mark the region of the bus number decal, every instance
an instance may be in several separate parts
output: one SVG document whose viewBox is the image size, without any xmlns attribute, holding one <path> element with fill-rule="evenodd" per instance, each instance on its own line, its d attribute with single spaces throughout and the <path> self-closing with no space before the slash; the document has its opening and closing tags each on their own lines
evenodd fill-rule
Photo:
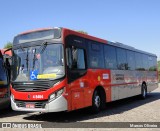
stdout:
<svg viewBox="0 0 160 131">
<path fill-rule="evenodd" d="M 33 99 L 43 99 L 43 95 L 33 95 Z"/>
</svg>

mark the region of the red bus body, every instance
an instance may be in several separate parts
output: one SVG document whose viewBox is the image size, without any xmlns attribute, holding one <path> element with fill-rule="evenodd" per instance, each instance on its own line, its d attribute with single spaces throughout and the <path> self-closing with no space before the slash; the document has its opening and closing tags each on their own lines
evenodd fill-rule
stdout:
<svg viewBox="0 0 160 131">
<path fill-rule="evenodd" d="M 5 49 L 1 49 L 0 51 L 2 55 L 0 58 L 0 109 L 8 108 L 10 105 L 10 95 L 9 84 L 8 73 L 7 69 L 4 64 L 5 60 L 3 59 L 5 59 L 4 55 L 8 55 L 6 56 L 11 57 L 11 51 L 4 53 Z"/>
<path fill-rule="evenodd" d="M 152 91 L 158 87 L 158 78 L 156 70 L 148 71 L 150 70 L 130 70 L 129 67 L 123 67 L 127 70 L 121 69 L 113 69 L 105 68 L 105 64 L 100 69 L 97 65 L 96 61 L 98 61 L 99 55 L 92 58 L 90 51 L 90 49 L 92 53 L 92 47 L 90 46 L 92 42 L 96 45 L 93 50 L 99 50 L 95 47 L 101 45 L 103 52 L 103 57 L 105 53 L 104 49 L 106 45 L 114 46 L 116 49 L 116 51 L 120 49 L 124 49 L 126 53 L 129 51 L 133 51 L 132 53 L 140 52 L 140 54 L 144 54 L 144 58 L 146 55 L 146 58 L 152 57 L 156 59 L 155 55 L 128 47 L 122 44 L 118 44 L 114 43 L 98 38 L 88 35 L 84 34 L 64 28 L 60 28 L 61 32 L 60 38 L 64 49 L 64 60 L 65 74 L 63 78 L 55 84 L 45 90 L 41 91 L 25 91 L 25 89 L 35 85 L 40 87 L 37 82 L 37 80 L 32 80 L 24 82 L 24 81 L 15 83 L 17 82 L 12 81 L 11 92 L 11 104 L 13 110 L 22 111 L 28 111 L 49 112 L 70 111 L 78 109 L 96 105 L 103 100 L 103 102 L 109 102 L 133 96 L 142 94 L 142 85 L 145 85 L 147 88 L 145 93 Z M 76 49 L 81 57 L 76 61 L 81 61 L 76 69 L 74 69 L 68 67 L 67 61 L 70 61 L 66 58 L 71 56 L 67 54 L 72 53 L 72 46 L 76 47 Z M 59 96 L 52 101 L 50 96 L 55 92 L 56 92 L 52 97 Z M 94 92 L 97 90 L 100 97 L 96 96 L 94 98 Z M 32 33 L 37 31 L 30 31 L 19 35 Z M 39 75 L 40 78 L 44 77 L 47 78 L 45 74 L 43 75 Z M 101 62 L 105 61 L 104 56 Z M 23 87 L 23 91 L 20 90 L 20 87 Z M 108 66 L 113 66 L 110 62 Z M 16 49 L 21 48 L 17 45 Z M 60 96 L 56 95 L 61 92 Z M 27 48 L 27 44 L 23 49 Z M 14 43 L 13 45 L 13 52 L 14 50 Z M 44 31 L 43 30 L 36 30 L 38 31 Z M 101 51 L 97 51 L 97 52 L 101 53 Z M 82 59 L 84 54 L 84 60 Z M 96 108 L 100 108 L 101 104 L 100 106 Z M 81 69 L 77 69 L 78 68 L 83 68 Z"/>
<path fill-rule="evenodd" d="M 9 51 L 5 52 L 7 49 L 1 49 L 1 52 L 3 55 L 5 54 L 5 55 L 7 55 L 11 57 L 12 56 L 12 53 L 10 49 Z M 5 52 L 5 53 L 4 52 Z"/>
</svg>

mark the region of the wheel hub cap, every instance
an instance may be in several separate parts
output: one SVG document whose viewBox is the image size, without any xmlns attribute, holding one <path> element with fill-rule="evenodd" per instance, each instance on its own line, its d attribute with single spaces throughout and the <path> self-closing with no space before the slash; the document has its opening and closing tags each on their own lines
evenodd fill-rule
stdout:
<svg viewBox="0 0 160 131">
<path fill-rule="evenodd" d="M 98 108 L 100 105 L 100 97 L 98 96 L 96 96 L 95 100 L 95 104 Z"/>
</svg>

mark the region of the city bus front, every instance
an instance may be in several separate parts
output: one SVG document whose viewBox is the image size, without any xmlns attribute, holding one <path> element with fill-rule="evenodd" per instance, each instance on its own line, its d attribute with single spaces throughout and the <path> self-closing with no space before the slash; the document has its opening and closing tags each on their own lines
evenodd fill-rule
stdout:
<svg viewBox="0 0 160 131">
<path fill-rule="evenodd" d="M 64 48 L 62 42 L 62 38 L 61 36 L 62 32 L 60 28 L 54 28 L 52 29 L 46 29 L 34 31 L 29 32 L 21 34 L 15 37 L 13 43 L 13 53 L 12 66 L 11 99 L 11 105 L 13 110 L 22 111 L 28 111 L 49 112 L 54 112 L 63 111 L 67 110 L 67 101 L 65 97 L 64 97 L 66 81 L 65 79 Z"/>
</svg>

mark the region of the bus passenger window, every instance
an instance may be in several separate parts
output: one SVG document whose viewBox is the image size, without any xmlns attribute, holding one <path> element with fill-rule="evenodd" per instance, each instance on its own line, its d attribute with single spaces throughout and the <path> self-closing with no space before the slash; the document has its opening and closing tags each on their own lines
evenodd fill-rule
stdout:
<svg viewBox="0 0 160 131">
<path fill-rule="evenodd" d="M 127 70 L 135 70 L 135 53 L 133 51 L 127 50 L 127 60 L 128 66 Z"/>
<path fill-rule="evenodd" d="M 157 69 L 157 62 L 156 57 L 149 56 L 148 58 L 149 66 L 149 71 L 156 71 Z"/>
<path fill-rule="evenodd" d="M 128 65 L 126 55 L 126 50 L 125 49 L 117 48 L 117 55 L 118 69 L 121 70 L 128 70 Z"/>
<path fill-rule="evenodd" d="M 93 57 L 95 56 L 91 57 L 91 66 L 94 67 L 98 67 L 98 61 L 97 57 Z"/>
<path fill-rule="evenodd" d="M 143 63 L 142 58 L 142 54 L 137 52 L 135 53 L 136 63 L 136 70 L 142 70 L 140 71 L 144 70 L 143 65 L 142 61 Z"/>
<path fill-rule="evenodd" d="M 70 69 L 85 69 L 86 68 L 85 65 L 85 60 L 84 49 L 75 48 L 73 45 L 72 48 L 68 48 L 67 51 L 67 64 Z"/>
<path fill-rule="evenodd" d="M 89 66 L 92 68 L 104 68 L 104 63 L 103 56 L 104 58 L 103 53 L 103 45 L 102 44 L 97 42 L 89 41 Z"/>
<path fill-rule="evenodd" d="M 105 67 L 108 69 L 117 69 L 117 65 L 116 54 L 116 48 L 112 46 L 106 45 L 104 47 L 105 63 Z"/>
</svg>

